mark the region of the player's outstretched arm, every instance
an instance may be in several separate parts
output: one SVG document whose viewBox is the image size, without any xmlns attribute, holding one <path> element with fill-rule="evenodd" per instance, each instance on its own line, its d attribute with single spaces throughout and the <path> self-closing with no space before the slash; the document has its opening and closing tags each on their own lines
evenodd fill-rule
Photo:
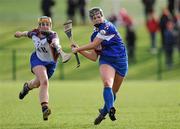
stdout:
<svg viewBox="0 0 180 129">
<path fill-rule="evenodd" d="M 16 34 L 14 36 L 17 38 L 23 37 L 27 37 L 28 31 L 20 32 L 22 31 L 18 31 L 14 33 Z"/>
</svg>

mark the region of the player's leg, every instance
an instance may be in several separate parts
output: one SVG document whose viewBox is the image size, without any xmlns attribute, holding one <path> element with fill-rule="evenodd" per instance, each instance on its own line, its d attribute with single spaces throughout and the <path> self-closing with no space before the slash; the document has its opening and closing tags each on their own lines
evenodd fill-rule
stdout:
<svg viewBox="0 0 180 129">
<path fill-rule="evenodd" d="M 115 76 L 113 86 L 112 88 L 114 97 L 114 104 L 116 99 L 116 94 L 118 91 L 123 81 L 124 77 L 123 77 L 116 73 Z M 114 115 L 116 110 L 114 109 L 113 108 L 111 114 L 108 114 L 112 116 L 110 116 L 111 120 L 116 120 L 116 119 Z"/>
<path fill-rule="evenodd" d="M 115 75 L 115 71 L 114 68 L 109 65 L 105 64 L 101 64 L 100 67 L 100 74 L 103 82 L 104 88 L 103 95 L 105 104 L 105 108 L 103 108 L 100 112 L 99 116 L 95 119 L 94 124 L 96 125 L 101 123 L 101 122 L 105 117 L 108 111 L 111 120 L 116 120 L 114 115 L 115 115 L 114 101 L 114 97 L 112 89 L 113 84 Z M 113 112 L 113 117 L 112 115 Z M 106 110 L 103 110 L 104 109 Z"/>
<path fill-rule="evenodd" d="M 109 111 L 112 106 L 113 108 L 113 104 L 114 98 L 112 88 L 114 80 L 115 75 L 115 71 L 114 68 L 109 65 L 105 64 L 101 64 L 103 65 L 100 65 L 100 72 L 101 78 L 103 82 L 104 88 L 103 94 L 105 103 L 108 110 Z"/>
<path fill-rule="evenodd" d="M 103 82 L 105 87 L 104 88 L 104 94 L 103 92 L 105 102 L 106 110 L 108 111 L 110 119 L 113 121 L 116 120 L 115 115 L 116 109 L 115 111 L 114 104 L 114 96 L 112 88 L 114 82 L 115 74 L 116 73 L 114 68 L 111 66 L 106 64 L 102 64 L 104 65 L 100 65 L 103 67 L 100 67 L 100 71 Z"/>
<path fill-rule="evenodd" d="M 114 103 L 116 99 L 116 94 L 118 91 L 123 81 L 124 77 L 120 76 L 117 72 L 115 75 L 115 76 L 112 89 L 113 91 L 114 99 Z M 101 115 L 102 113 L 104 117 L 107 115 L 108 111 L 105 104 L 104 103 L 104 107 L 98 111 L 101 112 Z"/>
<path fill-rule="evenodd" d="M 28 86 L 31 90 L 35 88 L 39 88 L 40 84 L 40 82 L 38 78 L 37 77 L 33 79 L 28 82 Z"/>
<path fill-rule="evenodd" d="M 116 94 L 119 90 L 124 79 L 124 77 L 120 76 L 117 72 L 115 75 L 113 86 L 112 88 L 114 96 L 114 102 L 116 99 Z"/>
<path fill-rule="evenodd" d="M 31 90 L 35 88 L 38 88 L 40 85 L 40 83 L 38 79 L 36 78 L 33 79 L 28 82 L 25 82 L 23 86 L 23 88 L 19 94 L 19 99 L 23 99 L 29 92 Z"/>
<path fill-rule="evenodd" d="M 34 66 L 33 71 L 40 82 L 40 87 L 39 87 L 40 89 L 39 94 L 39 98 L 42 108 L 43 118 L 44 120 L 48 120 L 48 116 L 51 114 L 51 110 L 48 107 L 49 96 L 48 92 L 48 88 L 49 84 L 48 79 L 47 71 L 46 67 L 42 66 L 43 65 L 39 65 L 35 67 Z"/>
</svg>

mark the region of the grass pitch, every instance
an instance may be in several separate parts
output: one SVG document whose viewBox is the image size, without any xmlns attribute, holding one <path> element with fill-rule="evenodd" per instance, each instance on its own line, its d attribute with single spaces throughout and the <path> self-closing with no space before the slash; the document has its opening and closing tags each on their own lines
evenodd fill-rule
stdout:
<svg viewBox="0 0 180 129">
<path fill-rule="evenodd" d="M 117 110 L 117 121 L 114 122 L 110 121 L 108 117 L 100 125 L 96 126 L 93 125 L 94 118 L 98 115 L 97 109 L 103 105 L 102 90 L 102 85 L 100 81 L 50 81 L 50 106 L 52 110 L 52 113 L 47 122 L 43 121 L 41 112 L 41 108 L 39 104 L 38 95 L 38 88 L 28 94 L 28 96 L 22 101 L 18 99 L 18 94 L 22 87 L 23 81 L 15 82 L 0 82 L 0 125 L 1 129 L 180 129 L 180 89 L 178 81 L 163 81 L 159 82 L 153 81 L 125 81 L 120 90 L 118 94 L 115 106 Z"/>
</svg>

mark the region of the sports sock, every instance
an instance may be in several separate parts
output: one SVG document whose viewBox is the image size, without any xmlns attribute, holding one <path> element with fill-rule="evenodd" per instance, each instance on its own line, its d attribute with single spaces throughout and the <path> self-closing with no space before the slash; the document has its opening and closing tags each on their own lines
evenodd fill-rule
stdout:
<svg viewBox="0 0 180 129">
<path fill-rule="evenodd" d="M 28 87 L 28 83 L 27 85 L 25 85 L 23 90 L 26 92 L 27 92 L 31 89 Z"/>
<path fill-rule="evenodd" d="M 105 104 L 104 103 L 104 107 L 101 109 L 100 113 L 101 111 L 101 114 L 105 116 L 108 112 L 108 111 Z M 114 92 L 113 96 L 114 94 L 114 103 L 116 99 L 116 94 Z"/>
<path fill-rule="evenodd" d="M 100 112 L 104 117 L 108 112 L 108 111 L 105 104 L 104 103 L 104 107 L 103 107 Z"/>
<path fill-rule="evenodd" d="M 43 112 L 48 109 L 48 106 L 42 106 L 42 112 Z"/>
<path fill-rule="evenodd" d="M 110 108 L 113 107 L 114 100 L 114 96 L 112 90 L 113 89 L 109 87 L 105 87 L 104 90 L 103 95 L 105 103 L 106 109 L 109 113 Z"/>
<path fill-rule="evenodd" d="M 47 108 L 48 110 L 48 103 L 46 102 L 42 102 L 41 104 L 42 108 L 42 112 L 44 112 Z"/>
</svg>

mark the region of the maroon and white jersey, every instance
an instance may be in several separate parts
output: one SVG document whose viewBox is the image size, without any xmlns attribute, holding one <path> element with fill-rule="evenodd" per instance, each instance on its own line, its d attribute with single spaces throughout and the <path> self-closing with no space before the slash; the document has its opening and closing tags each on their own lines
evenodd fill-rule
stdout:
<svg viewBox="0 0 180 129">
<path fill-rule="evenodd" d="M 28 33 L 28 37 L 31 38 L 34 44 L 35 49 L 37 57 L 41 60 L 44 61 L 49 62 L 54 61 L 52 62 L 56 62 L 60 52 L 61 47 L 60 44 L 59 39 L 57 33 L 53 31 L 46 33 L 40 33 L 44 36 L 39 37 L 40 32 L 36 29 L 32 30 L 34 31 L 29 31 Z M 51 43 L 54 43 L 54 47 L 50 46 Z"/>
</svg>

